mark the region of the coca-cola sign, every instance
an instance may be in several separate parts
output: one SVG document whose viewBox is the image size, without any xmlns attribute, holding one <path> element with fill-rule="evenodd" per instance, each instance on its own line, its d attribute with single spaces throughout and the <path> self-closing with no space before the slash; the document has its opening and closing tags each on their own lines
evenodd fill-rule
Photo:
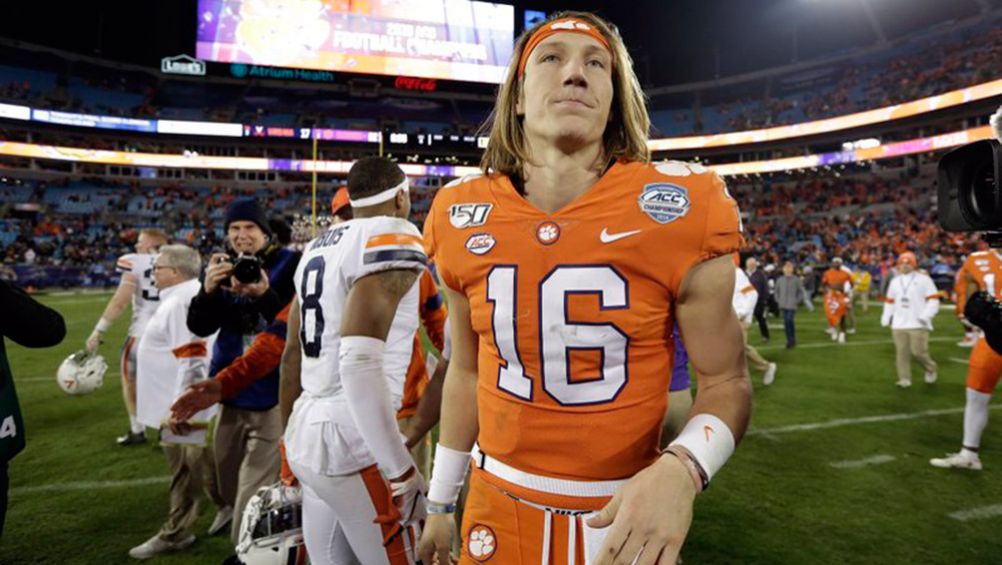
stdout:
<svg viewBox="0 0 1002 565">
<path fill-rule="evenodd" d="M 395 80 L 395 88 L 399 89 L 423 91 L 429 92 L 437 90 L 437 79 L 426 79 L 411 77 L 398 76 Z"/>
</svg>

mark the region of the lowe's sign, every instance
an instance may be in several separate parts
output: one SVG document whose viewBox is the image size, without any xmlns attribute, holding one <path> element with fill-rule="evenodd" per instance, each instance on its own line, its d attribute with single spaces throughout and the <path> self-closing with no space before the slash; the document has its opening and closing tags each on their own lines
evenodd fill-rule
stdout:
<svg viewBox="0 0 1002 565">
<path fill-rule="evenodd" d="M 196 76 L 202 76 L 206 75 L 206 65 L 204 61 L 199 60 L 187 55 L 182 54 L 174 57 L 166 57 L 162 59 L 161 66 L 162 73 Z"/>
</svg>

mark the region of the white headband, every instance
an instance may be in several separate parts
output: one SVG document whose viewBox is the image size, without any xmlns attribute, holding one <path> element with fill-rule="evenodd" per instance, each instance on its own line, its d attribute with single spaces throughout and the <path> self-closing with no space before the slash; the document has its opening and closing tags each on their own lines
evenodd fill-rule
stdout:
<svg viewBox="0 0 1002 565">
<path fill-rule="evenodd" d="M 348 198 L 352 207 L 364 207 L 371 206 L 383 203 L 393 199 L 400 190 L 409 192 L 409 180 L 405 177 L 401 183 L 382 192 L 369 196 L 357 199 Z"/>
</svg>

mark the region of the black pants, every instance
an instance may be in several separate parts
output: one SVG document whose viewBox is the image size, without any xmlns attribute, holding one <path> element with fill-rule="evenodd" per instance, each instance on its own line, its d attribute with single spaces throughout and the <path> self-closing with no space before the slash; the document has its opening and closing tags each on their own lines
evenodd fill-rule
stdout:
<svg viewBox="0 0 1002 565">
<path fill-rule="evenodd" d="M 765 340 L 769 340 L 770 337 L 769 330 L 765 315 L 766 305 L 767 300 L 760 298 L 757 302 L 754 311 L 754 316 L 758 324 L 759 329 L 762 336 Z"/>
</svg>

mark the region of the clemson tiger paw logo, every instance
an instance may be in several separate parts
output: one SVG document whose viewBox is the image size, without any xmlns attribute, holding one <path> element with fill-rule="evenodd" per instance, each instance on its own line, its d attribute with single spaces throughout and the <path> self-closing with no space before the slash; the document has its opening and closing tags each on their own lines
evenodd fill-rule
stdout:
<svg viewBox="0 0 1002 565">
<path fill-rule="evenodd" d="M 469 535 L 467 548 L 470 555 L 473 559 L 481 562 L 489 560 L 494 554 L 497 546 L 495 533 L 489 527 L 482 525 L 475 525 L 471 530 Z"/>
</svg>

